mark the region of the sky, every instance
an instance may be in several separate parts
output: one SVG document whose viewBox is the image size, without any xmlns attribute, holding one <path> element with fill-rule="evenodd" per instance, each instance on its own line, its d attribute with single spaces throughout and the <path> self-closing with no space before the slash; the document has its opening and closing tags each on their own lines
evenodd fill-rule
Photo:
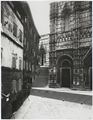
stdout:
<svg viewBox="0 0 93 120">
<path fill-rule="evenodd" d="M 41 35 L 49 33 L 49 23 L 50 25 L 49 20 L 49 13 L 50 9 L 49 11 L 50 7 L 50 2 L 48 1 L 29 1 L 28 3 L 30 7 L 34 22 L 36 27 L 39 34 Z"/>
</svg>

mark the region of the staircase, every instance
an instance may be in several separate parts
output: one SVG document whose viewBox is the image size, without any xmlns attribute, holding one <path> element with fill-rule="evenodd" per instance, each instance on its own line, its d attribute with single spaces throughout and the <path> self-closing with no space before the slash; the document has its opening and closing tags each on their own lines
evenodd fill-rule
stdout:
<svg viewBox="0 0 93 120">
<path fill-rule="evenodd" d="M 44 87 L 48 85 L 48 80 L 49 72 L 47 67 L 40 67 L 40 74 L 35 76 L 35 79 L 32 84 L 33 87 Z"/>
</svg>

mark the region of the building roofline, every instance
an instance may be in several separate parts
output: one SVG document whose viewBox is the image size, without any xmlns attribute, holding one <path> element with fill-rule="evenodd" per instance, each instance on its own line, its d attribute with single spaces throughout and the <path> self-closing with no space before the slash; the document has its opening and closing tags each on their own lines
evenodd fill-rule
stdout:
<svg viewBox="0 0 93 120">
<path fill-rule="evenodd" d="M 10 1 L 9 3 L 11 2 L 17 6 L 19 6 L 19 11 L 21 14 L 24 14 L 24 16 L 28 17 L 30 20 L 29 20 L 30 23 L 33 26 L 35 32 L 37 33 L 37 36 L 40 38 L 40 36 L 35 25 L 31 11 L 31 10 L 28 3 L 27 3 L 27 1 Z M 21 11 L 22 10 L 22 11 Z M 21 12 L 20 11 L 21 11 Z"/>
<path fill-rule="evenodd" d="M 33 18 L 30 7 L 29 6 L 27 2 L 24 2 L 24 9 L 26 9 L 26 11 L 31 20 L 31 25 L 35 26 L 34 27 L 34 31 L 35 30 L 39 38 L 40 38 L 40 36 L 37 29 L 35 24 Z"/>
</svg>

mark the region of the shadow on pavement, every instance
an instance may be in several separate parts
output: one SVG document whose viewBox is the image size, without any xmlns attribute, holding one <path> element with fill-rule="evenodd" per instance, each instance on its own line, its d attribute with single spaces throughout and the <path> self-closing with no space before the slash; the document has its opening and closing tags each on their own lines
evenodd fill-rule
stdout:
<svg viewBox="0 0 93 120">
<path fill-rule="evenodd" d="M 92 96 L 88 95 L 77 94 L 73 93 L 62 92 L 52 91 L 47 90 L 35 89 L 31 89 L 31 93 L 29 94 L 33 95 L 43 97 L 49 98 L 56 99 L 64 101 L 74 102 L 77 103 L 89 105 L 92 105 Z"/>
</svg>

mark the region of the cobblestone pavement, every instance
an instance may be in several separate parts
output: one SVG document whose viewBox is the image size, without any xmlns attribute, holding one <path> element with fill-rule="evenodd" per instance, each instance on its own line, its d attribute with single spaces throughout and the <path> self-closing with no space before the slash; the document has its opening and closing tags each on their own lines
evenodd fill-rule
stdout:
<svg viewBox="0 0 93 120">
<path fill-rule="evenodd" d="M 92 108 L 91 106 L 77 103 L 70 102 L 54 99 L 47 98 L 38 96 L 30 95 L 26 100 L 18 111 L 14 114 L 13 118 L 18 119 L 35 119 L 33 118 L 38 119 L 60 119 L 64 120 L 68 119 L 73 120 L 92 120 Z"/>
</svg>

